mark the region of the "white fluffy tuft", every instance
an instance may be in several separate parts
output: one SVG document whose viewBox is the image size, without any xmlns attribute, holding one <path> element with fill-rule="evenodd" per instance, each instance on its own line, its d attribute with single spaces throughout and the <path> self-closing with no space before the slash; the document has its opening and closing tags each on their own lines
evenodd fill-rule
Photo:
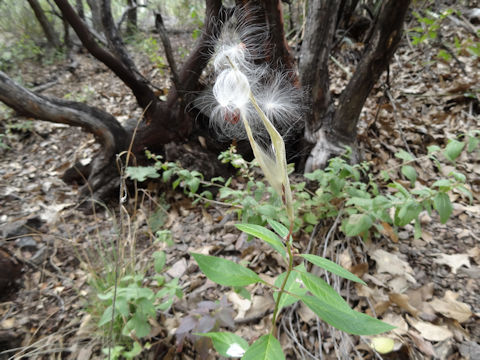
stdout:
<svg viewBox="0 0 480 360">
<path fill-rule="evenodd" d="M 289 74 L 280 71 L 274 70 L 267 65 L 259 65 L 258 61 L 265 58 L 268 33 L 266 28 L 254 23 L 256 19 L 247 18 L 246 12 L 241 9 L 236 10 L 231 20 L 224 24 L 221 34 L 216 40 L 216 45 L 212 60 L 213 66 L 216 73 L 216 79 L 213 89 L 205 90 L 203 94 L 194 101 L 195 106 L 210 118 L 211 127 L 221 139 L 233 138 L 239 140 L 248 138 L 239 116 L 241 111 L 245 116 L 256 138 L 262 143 L 269 144 L 269 137 L 258 113 L 245 97 L 246 93 L 250 91 L 260 107 L 280 133 L 285 136 L 301 118 L 304 109 L 302 105 L 304 94 L 302 90 L 291 83 Z"/>
</svg>

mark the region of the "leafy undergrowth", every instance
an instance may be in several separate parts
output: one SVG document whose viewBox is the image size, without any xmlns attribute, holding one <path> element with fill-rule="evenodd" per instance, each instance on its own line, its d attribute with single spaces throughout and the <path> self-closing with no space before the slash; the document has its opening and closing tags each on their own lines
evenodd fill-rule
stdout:
<svg viewBox="0 0 480 360">
<path fill-rule="evenodd" d="M 1 149 L 0 174 L 2 180 L 0 191 L 2 245 L 24 263 L 24 273 L 16 293 L 0 303 L 0 325 L 1 357 L 62 358 L 76 359 L 101 358 L 109 351 L 112 357 L 125 346 L 124 356 L 132 356 L 144 347 L 141 357 L 164 358 L 178 351 L 186 360 L 202 353 L 209 354 L 208 340 L 197 333 L 226 329 L 252 341 L 268 332 L 274 304 L 271 295 L 259 286 L 251 289 L 252 297 L 248 300 L 232 290 L 218 286 L 204 277 L 190 253 L 215 254 L 247 265 L 269 283 L 274 283 L 276 276 L 284 271 L 283 260 L 272 248 L 255 239 L 250 240 L 235 228 L 238 204 L 223 205 L 218 197 L 208 208 L 166 185 L 151 185 L 123 208 L 114 207 L 88 216 L 77 210 L 77 190 L 59 180 L 63 171 L 77 160 L 90 161 L 96 149 L 93 138 L 75 129 L 35 121 L 26 131 L 12 131 L 8 140 L 9 149 Z M 427 153 L 430 146 L 446 147 L 449 140 L 479 128 L 478 71 L 478 59 L 460 52 L 459 58 L 467 69 L 467 77 L 454 62 L 439 58 L 426 47 L 405 44 L 399 50 L 390 70 L 390 89 L 381 83 L 372 93 L 361 116 L 360 139 L 365 158 L 370 164 L 370 175 L 381 179 L 387 169 L 391 179 L 409 190 L 414 176 L 417 190 L 449 176 L 456 168 L 466 176 L 466 185 L 472 192 L 472 202 L 460 191 L 448 192 L 453 205 L 450 220 L 443 226 L 437 213 L 420 212 L 419 219 L 423 228 L 419 237 L 414 225 L 407 222 L 397 233 L 385 223 L 379 237 L 346 237 L 339 221 L 305 221 L 304 232 L 298 232 L 295 240 L 298 250 L 326 257 L 340 264 L 365 281 L 369 286 L 353 285 L 339 278 L 326 275 L 327 281 L 358 311 L 379 317 L 398 328 L 384 335 L 392 340 L 397 358 L 472 358 L 479 353 L 480 329 L 478 322 L 480 298 L 480 191 L 480 167 L 478 152 L 463 151 L 454 163 L 440 155 L 441 169 Z M 297 359 L 313 357 L 363 359 L 372 357 L 371 337 L 353 337 L 320 322 L 307 306 L 298 305 L 285 309 L 279 320 L 280 342 L 288 358 Z M 86 57 L 79 57 L 80 66 L 74 75 L 61 71 L 62 65 L 46 67 L 42 75 L 47 82 L 50 73 L 59 73 L 58 84 L 47 91 L 58 96 L 79 96 L 123 119 L 139 117 L 133 97 L 101 66 Z M 116 264 L 119 295 L 136 292 L 136 300 L 146 309 L 146 303 L 155 307 L 176 296 L 170 311 L 154 307 L 161 315 L 149 321 L 131 305 L 122 315 L 134 319 L 127 327 L 116 325 L 121 336 L 112 345 L 108 317 L 104 313 L 111 299 Z M 347 74 L 332 63 L 333 91 L 343 88 Z M 248 184 L 241 176 L 230 181 L 235 190 L 242 191 Z M 155 68 L 143 62 L 141 69 L 155 77 Z M 445 31 L 461 33 L 465 29 L 449 28 Z M 422 160 L 404 165 L 413 156 Z M 97 324 L 101 319 L 105 327 L 99 330 Z M 390 341 L 376 338 L 374 344 Z M 163 302 L 155 303 L 154 296 L 159 296 Z M 171 279 L 178 279 L 179 289 Z"/>
</svg>

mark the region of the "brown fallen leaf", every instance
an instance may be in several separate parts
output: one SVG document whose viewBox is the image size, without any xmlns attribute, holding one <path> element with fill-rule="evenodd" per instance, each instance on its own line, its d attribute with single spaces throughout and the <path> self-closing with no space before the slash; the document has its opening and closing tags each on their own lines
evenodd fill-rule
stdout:
<svg viewBox="0 0 480 360">
<path fill-rule="evenodd" d="M 414 307 L 409 303 L 409 299 L 408 295 L 404 294 L 392 293 L 389 296 L 390 301 L 409 313 L 413 316 L 418 316 L 419 310 Z"/>
<path fill-rule="evenodd" d="M 408 325 L 404 318 L 400 315 L 396 314 L 392 312 L 387 313 L 384 317 L 383 315 L 382 321 L 396 327 L 392 331 L 392 333 L 397 335 L 401 337 L 407 333 L 409 329 Z"/>
<path fill-rule="evenodd" d="M 409 331 L 408 335 L 409 335 L 413 342 L 420 351 L 424 354 L 431 357 L 436 357 L 436 354 L 434 349 L 431 343 L 425 340 L 421 335 L 414 331 Z"/>
<path fill-rule="evenodd" d="M 377 273 L 387 273 L 392 275 L 396 275 L 405 276 L 407 280 L 413 283 L 417 283 L 415 279 L 412 275 L 413 275 L 413 271 L 409 264 L 405 261 L 401 260 L 396 254 L 393 254 L 381 249 L 377 249 L 371 253 L 371 257 L 376 261 L 377 265 Z"/>
<path fill-rule="evenodd" d="M 458 269 L 463 266 L 470 268 L 469 254 L 455 254 L 451 255 L 445 254 L 437 254 L 437 259 L 434 261 L 439 264 L 443 264 L 449 266 L 451 269 L 453 274 L 456 274 Z"/>
<path fill-rule="evenodd" d="M 480 248 L 479 246 L 475 246 L 477 247 L 471 248 L 471 249 L 467 251 L 468 255 L 478 264 L 480 264 Z"/>
<path fill-rule="evenodd" d="M 269 310 L 274 309 L 275 305 L 274 301 L 272 296 L 264 296 L 256 295 L 252 297 L 252 304 L 246 313 L 245 318 L 263 317 Z"/>
<path fill-rule="evenodd" d="M 417 320 L 407 315 L 407 320 L 410 324 L 412 326 L 417 330 L 418 330 L 423 338 L 430 341 L 443 341 L 452 337 L 453 337 L 453 333 L 449 330 L 447 326 L 434 325 L 430 323 L 421 320 Z"/>
<path fill-rule="evenodd" d="M 456 300 L 459 295 L 449 290 L 447 290 L 443 299 L 436 298 L 429 303 L 433 308 L 437 312 L 449 318 L 457 320 L 460 323 L 466 322 L 472 315 L 472 312 L 469 305 Z"/>
<path fill-rule="evenodd" d="M 381 224 L 383 228 L 381 231 L 382 234 L 390 238 L 394 243 L 398 243 L 399 239 L 397 234 L 390 224 L 386 223 L 387 222 L 382 222 Z"/>
</svg>

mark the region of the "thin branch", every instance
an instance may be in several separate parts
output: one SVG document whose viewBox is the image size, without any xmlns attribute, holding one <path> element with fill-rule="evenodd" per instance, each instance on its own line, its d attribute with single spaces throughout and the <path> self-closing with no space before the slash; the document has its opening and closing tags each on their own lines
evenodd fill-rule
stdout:
<svg viewBox="0 0 480 360">
<path fill-rule="evenodd" d="M 357 122 L 366 99 L 374 85 L 382 73 L 386 70 L 391 59 L 403 35 L 403 24 L 411 0 L 385 0 L 379 12 L 372 31 L 372 36 L 358 65 L 356 70 L 347 86 L 342 93 L 338 101 L 339 105 L 335 113 L 331 128 L 327 130 L 335 135 L 333 136 L 345 144 L 350 144 L 355 140 L 357 131 Z"/>
<path fill-rule="evenodd" d="M 142 108 L 146 108 L 151 102 L 156 100 L 155 94 L 149 86 L 145 79 L 141 77 L 123 62 L 124 59 L 120 59 L 111 52 L 100 46 L 95 40 L 87 25 L 80 18 L 76 13 L 67 0 L 54 0 L 57 5 L 61 10 L 63 15 L 70 24 L 77 34 L 82 43 L 92 55 L 107 66 L 111 70 L 131 89 L 139 104 Z"/>
<path fill-rule="evenodd" d="M 166 30 L 161 13 L 157 12 L 155 15 L 155 24 L 160 36 L 161 40 L 163 44 L 167 60 L 169 64 L 172 75 L 172 80 L 177 91 L 181 91 L 181 85 L 179 81 L 179 78 L 175 61 L 173 54 L 171 43 Z"/>
</svg>

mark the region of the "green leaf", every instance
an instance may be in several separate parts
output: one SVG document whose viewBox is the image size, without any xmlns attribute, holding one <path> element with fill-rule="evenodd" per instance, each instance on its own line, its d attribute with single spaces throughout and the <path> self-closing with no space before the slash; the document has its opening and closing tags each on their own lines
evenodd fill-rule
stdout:
<svg viewBox="0 0 480 360">
<path fill-rule="evenodd" d="M 111 304 L 110 306 L 106 308 L 99 321 L 98 326 L 102 326 L 112 321 L 112 314 L 113 308 Z"/>
<path fill-rule="evenodd" d="M 447 145 L 443 152 L 444 156 L 449 160 L 453 163 L 458 157 L 462 151 L 466 143 L 455 140 L 450 140 Z"/>
<path fill-rule="evenodd" d="M 395 153 L 395 157 L 399 158 L 405 161 L 413 161 L 414 159 L 414 157 L 409 153 L 404 150 L 400 150 L 399 152 Z"/>
<path fill-rule="evenodd" d="M 373 200 L 370 198 L 356 197 L 352 197 L 347 201 L 346 205 L 352 205 L 365 209 L 369 209 L 371 208 L 373 204 Z"/>
<path fill-rule="evenodd" d="M 366 214 L 353 214 L 345 221 L 345 234 L 348 236 L 356 236 L 366 231 L 371 227 L 373 223 L 371 217 Z"/>
<path fill-rule="evenodd" d="M 119 315 L 128 316 L 130 312 L 130 308 L 127 299 L 121 296 L 117 296 L 116 302 L 115 303 L 115 307 Z"/>
<path fill-rule="evenodd" d="M 267 219 L 268 224 L 269 224 L 276 233 L 283 239 L 285 239 L 287 236 L 289 232 L 288 228 L 279 222 L 276 221 L 271 219 Z"/>
<path fill-rule="evenodd" d="M 143 349 L 139 342 L 135 341 L 133 345 L 133 348 L 129 351 L 123 352 L 122 355 L 124 357 L 127 359 L 132 359 L 137 356 L 141 353 Z"/>
<path fill-rule="evenodd" d="M 151 327 L 148 321 L 147 317 L 144 313 L 137 311 L 131 319 L 127 322 L 126 327 L 129 330 L 135 330 L 135 332 L 136 336 L 140 338 L 146 336 L 150 333 Z"/>
<path fill-rule="evenodd" d="M 200 183 L 200 179 L 195 177 L 186 182 L 191 193 L 196 193 L 199 187 Z"/>
<path fill-rule="evenodd" d="M 407 165 L 405 165 L 401 167 L 401 171 L 404 176 L 411 182 L 411 186 L 414 186 L 417 179 L 417 173 L 413 166 Z"/>
<path fill-rule="evenodd" d="M 456 181 L 463 183 L 467 182 L 466 181 L 466 176 L 462 173 L 456 172 L 454 171 L 449 174 L 450 175 L 452 175 Z"/>
<path fill-rule="evenodd" d="M 394 188 L 398 190 L 405 198 L 407 198 L 411 197 L 407 189 L 404 188 L 401 184 L 397 182 L 394 182 L 390 184 L 389 183 L 388 187 Z"/>
<path fill-rule="evenodd" d="M 242 358 L 242 360 L 284 360 L 285 356 L 283 353 L 280 342 L 271 334 L 267 334 L 269 335 L 264 335 L 257 340 L 251 345 Z"/>
<path fill-rule="evenodd" d="M 321 278 L 306 272 L 301 274 L 301 278 L 306 288 L 317 298 L 337 308 L 342 309 L 346 309 L 351 310 L 350 307 L 344 299 L 329 285 Z"/>
<path fill-rule="evenodd" d="M 395 217 L 395 225 L 400 226 L 404 226 L 408 224 L 413 220 L 416 219 L 419 214 L 422 210 L 422 206 L 413 200 L 409 200 L 401 208 L 396 210 Z"/>
<path fill-rule="evenodd" d="M 243 286 L 262 281 L 260 277 L 255 272 L 232 261 L 212 256 L 195 253 L 191 253 L 202 271 L 209 279 L 221 285 L 228 286 Z"/>
<path fill-rule="evenodd" d="M 161 273 L 165 265 L 166 261 L 166 256 L 165 252 L 161 251 L 157 251 L 153 253 L 154 261 L 154 266 L 155 270 L 157 273 Z"/>
<path fill-rule="evenodd" d="M 480 138 L 475 136 L 469 135 L 468 136 L 468 141 L 467 152 L 470 153 L 474 151 L 478 146 L 480 143 Z"/>
<path fill-rule="evenodd" d="M 269 204 L 263 204 L 257 207 L 257 209 L 258 213 L 268 218 L 272 218 L 276 216 L 277 212 L 277 207 L 274 206 Z"/>
<path fill-rule="evenodd" d="M 456 188 L 459 191 L 469 198 L 470 203 L 474 202 L 473 201 L 473 197 L 471 191 L 467 189 L 464 185 L 457 185 Z"/>
<path fill-rule="evenodd" d="M 317 225 L 318 221 L 317 217 L 313 214 L 313 213 L 309 212 L 305 214 L 303 218 L 306 223 L 309 224 L 313 225 Z"/>
<path fill-rule="evenodd" d="M 127 167 L 126 170 L 126 175 L 133 180 L 136 180 L 142 182 L 146 180 L 148 178 L 157 178 L 160 176 L 156 168 L 152 166 L 147 166 L 149 167 Z"/>
<path fill-rule="evenodd" d="M 302 296 L 302 301 L 318 316 L 324 321 L 338 329 L 351 334 L 360 335 L 372 335 L 382 333 L 394 329 L 394 327 L 370 316 L 355 311 L 351 309 L 341 308 L 337 308 L 313 296 Z"/>
<path fill-rule="evenodd" d="M 432 185 L 432 187 L 447 188 L 451 186 L 452 184 L 452 182 L 448 179 L 442 179 L 435 181 Z"/>
<path fill-rule="evenodd" d="M 197 333 L 193 334 L 196 335 L 210 338 L 212 341 L 216 351 L 222 356 L 227 357 L 241 357 L 249 347 L 248 343 L 244 339 L 237 335 L 233 333 L 229 332 L 211 332 L 207 333 Z"/>
<path fill-rule="evenodd" d="M 452 57 L 448 52 L 442 49 L 443 50 L 439 50 L 438 55 L 437 53 L 438 57 L 439 57 L 445 60 L 446 61 L 450 61 Z"/>
<path fill-rule="evenodd" d="M 329 260 L 322 257 L 310 254 L 301 254 L 302 257 L 311 263 L 330 272 L 346 279 L 366 285 L 366 283 L 362 280 L 350 272 L 339 265 Z"/>
<path fill-rule="evenodd" d="M 272 246 L 275 250 L 281 254 L 283 258 L 286 258 L 286 251 L 284 246 L 280 238 L 276 234 L 262 226 L 253 224 L 236 224 L 235 226 L 241 231 L 265 241 Z"/>
<path fill-rule="evenodd" d="M 452 213 L 453 211 L 453 207 L 450 200 L 449 195 L 443 192 L 440 192 L 435 196 L 434 201 L 434 207 L 438 212 L 440 216 L 440 220 L 442 224 L 445 224 L 448 219 Z"/>
<path fill-rule="evenodd" d="M 297 280 L 301 272 L 305 272 L 306 270 L 303 264 L 302 264 L 294 268 L 298 271 L 293 271 L 290 275 L 285 286 L 284 290 L 289 293 L 283 293 L 278 306 L 279 310 L 283 308 L 291 305 L 298 301 L 299 297 L 293 296 L 289 294 L 294 294 L 298 296 L 302 296 L 307 293 L 307 289 L 301 287 L 301 281 Z M 280 288 L 286 276 L 286 271 L 278 276 L 274 283 L 274 285 Z M 277 291 L 273 295 L 276 303 L 278 297 L 279 291 Z"/>
</svg>

